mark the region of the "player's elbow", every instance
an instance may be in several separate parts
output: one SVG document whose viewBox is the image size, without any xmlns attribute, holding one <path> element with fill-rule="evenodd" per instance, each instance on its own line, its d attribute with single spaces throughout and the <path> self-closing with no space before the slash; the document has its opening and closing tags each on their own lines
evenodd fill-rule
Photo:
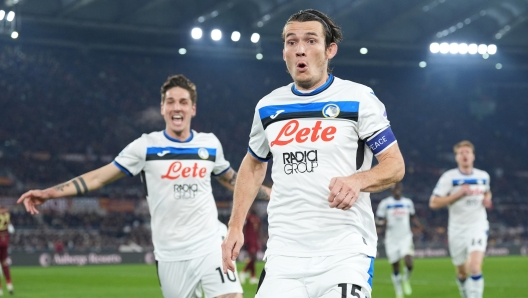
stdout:
<svg viewBox="0 0 528 298">
<path fill-rule="evenodd" d="M 433 210 L 441 208 L 443 206 L 439 206 L 439 205 L 437 201 L 434 197 L 430 199 L 429 204 L 430 209 L 434 209 Z"/>
<path fill-rule="evenodd" d="M 394 171 L 394 183 L 396 183 L 400 181 L 404 178 L 405 172 L 405 164 L 403 158 L 399 158 L 395 164 Z"/>
</svg>

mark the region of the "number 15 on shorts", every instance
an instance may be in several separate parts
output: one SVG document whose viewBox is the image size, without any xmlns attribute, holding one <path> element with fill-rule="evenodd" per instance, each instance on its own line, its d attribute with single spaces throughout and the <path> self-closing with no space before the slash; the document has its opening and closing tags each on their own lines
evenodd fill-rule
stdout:
<svg viewBox="0 0 528 298">
<path fill-rule="evenodd" d="M 352 284 L 340 283 L 342 284 L 338 284 L 338 286 L 341 290 L 341 297 L 344 298 L 353 298 L 351 297 L 358 298 L 369 298 L 362 292 L 362 288 L 360 286 Z"/>
</svg>

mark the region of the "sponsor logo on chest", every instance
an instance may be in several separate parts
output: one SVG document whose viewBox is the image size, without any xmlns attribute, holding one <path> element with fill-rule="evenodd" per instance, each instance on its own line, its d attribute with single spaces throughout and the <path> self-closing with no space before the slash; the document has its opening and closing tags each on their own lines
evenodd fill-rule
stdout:
<svg viewBox="0 0 528 298">
<path fill-rule="evenodd" d="M 318 150 L 310 150 L 308 151 L 303 151 L 287 152 L 283 153 L 284 172 L 288 175 L 299 173 L 312 173 L 318 166 Z"/>
<path fill-rule="evenodd" d="M 184 165 L 181 161 L 176 161 L 171 163 L 165 174 L 160 177 L 163 179 L 175 180 L 181 178 L 205 178 L 207 172 L 207 168 L 199 166 L 198 162 L 194 162 L 192 165 L 188 166 Z"/>
<path fill-rule="evenodd" d="M 270 144 L 271 147 L 276 146 L 283 146 L 287 145 L 291 143 L 296 143 L 315 142 L 320 140 L 324 142 L 329 142 L 333 140 L 337 131 L 336 127 L 331 125 L 324 127 L 322 125 L 322 121 L 320 120 L 315 122 L 315 124 L 311 127 L 301 127 L 301 126 L 298 120 L 290 120 L 281 128 L 279 132 L 275 138 Z"/>
</svg>

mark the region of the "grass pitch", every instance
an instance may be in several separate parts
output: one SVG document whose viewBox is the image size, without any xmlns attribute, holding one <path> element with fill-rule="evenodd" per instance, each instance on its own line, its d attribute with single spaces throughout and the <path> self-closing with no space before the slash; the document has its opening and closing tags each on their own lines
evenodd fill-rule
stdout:
<svg viewBox="0 0 528 298">
<path fill-rule="evenodd" d="M 162 297 L 157 278 L 155 266 L 151 265 L 118 265 L 120 266 L 54 267 L 43 268 L 39 267 L 15 267 L 11 268 L 16 298 L 85 298 L 102 297 L 151 298 Z M 485 259 L 484 269 L 485 287 L 485 297 L 496 297 L 523 298 L 528 297 L 528 257 L 497 257 Z M 408 297 L 447 298 L 459 298 L 458 291 L 455 282 L 455 274 L 450 259 L 415 259 L 415 269 L 412 276 L 413 295 Z M 390 275 L 390 267 L 386 259 L 378 259 L 375 263 L 373 298 L 395 297 Z M 256 285 L 251 285 L 247 282 L 244 286 L 245 293 L 244 297 L 253 298 L 256 290 Z M 262 268 L 264 263 L 258 263 L 258 273 Z M 5 291 L 4 296 L 10 296 Z M 243 264 L 239 264 L 240 271 Z"/>
</svg>

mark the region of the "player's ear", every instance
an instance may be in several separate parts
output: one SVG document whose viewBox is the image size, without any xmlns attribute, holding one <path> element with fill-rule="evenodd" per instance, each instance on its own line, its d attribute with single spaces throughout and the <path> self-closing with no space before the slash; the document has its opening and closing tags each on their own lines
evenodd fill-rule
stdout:
<svg viewBox="0 0 528 298">
<path fill-rule="evenodd" d="M 333 58 L 337 53 L 338 49 L 338 45 L 336 43 L 332 43 L 327 47 L 326 51 L 326 55 L 329 60 Z"/>
<path fill-rule="evenodd" d="M 283 60 L 286 61 L 285 52 L 284 48 L 282 52 L 283 54 Z"/>
<path fill-rule="evenodd" d="M 192 117 L 195 117 L 196 115 L 196 111 L 197 107 L 195 103 L 192 105 L 192 114 L 191 112 Z"/>
</svg>

